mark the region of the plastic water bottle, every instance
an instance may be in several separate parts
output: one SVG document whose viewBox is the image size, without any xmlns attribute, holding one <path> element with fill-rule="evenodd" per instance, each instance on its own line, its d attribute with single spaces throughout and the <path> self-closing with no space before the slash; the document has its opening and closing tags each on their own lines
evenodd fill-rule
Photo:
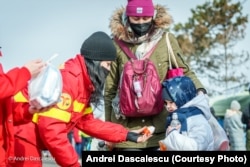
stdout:
<svg viewBox="0 0 250 167">
<path fill-rule="evenodd" d="M 173 113 L 172 116 L 172 120 L 170 124 L 170 126 L 174 127 L 178 127 L 176 126 L 181 125 L 180 120 L 179 122 L 177 113 Z"/>
</svg>

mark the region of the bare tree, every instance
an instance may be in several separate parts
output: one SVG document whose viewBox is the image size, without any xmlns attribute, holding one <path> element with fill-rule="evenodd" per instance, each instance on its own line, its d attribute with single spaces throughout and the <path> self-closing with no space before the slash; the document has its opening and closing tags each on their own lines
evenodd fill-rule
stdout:
<svg viewBox="0 0 250 167">
<path fill-rule="evenodd" d="M 231 86 L 237 84 L 242 84 L 246 82 L 246 76 L 250 74 L 245 72 L 250 68 L 247 65 L 250 59 L 249 53 L 245 51 L 237 52 L 233 48 L 240 40 L 244 39 L 246 26 L 248 22 L 248 15 L 243 15 L 242 10 L 245 1 L 238 1 L 234 3 L 230 0 L 210 0 L 201 5 L 198 5 L 195 9 L 191 9 L 192 17 L 185 23 L 176 23 L 173 29 L 177 34 L 177 38 L 187 60 L 191 65 L 199 76 L 208 78 L 209 82 L 215 86 L 219 86 L 222 88 L 227 89 Z M 211 93 L 215 93 L 211 90 Z"/>
</svg>

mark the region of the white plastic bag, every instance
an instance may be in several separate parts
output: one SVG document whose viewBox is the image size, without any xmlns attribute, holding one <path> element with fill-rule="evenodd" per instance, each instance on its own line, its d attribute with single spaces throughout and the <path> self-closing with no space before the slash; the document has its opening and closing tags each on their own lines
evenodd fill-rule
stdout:
<svg viewBox="0 0 250 167">
<path fill-rule="evenodd" d="M 212 115 L 208 121 L 213 131 L 214 141 L 214 149 L 217 151 L 225 151 L 229 150 L 229 140 L 227 136 L 225 131 L 224 130 L 213 115 Z"/>
<path fill-rule="evenodd" d="M 47 62 L 47 64 L 38 76 L 30 80 L 28 87 L 29 99 L 29 103 L 33 106 L 39 109 L 45 107 L 55 104 L 59 102 L 62 91 L 62 84 L 63 86 L 61 74 L 58 68 L 57 68 L 50 63 L 51 60 L 57 56 L 58 55 L 53 55 Z"/>
</svg>

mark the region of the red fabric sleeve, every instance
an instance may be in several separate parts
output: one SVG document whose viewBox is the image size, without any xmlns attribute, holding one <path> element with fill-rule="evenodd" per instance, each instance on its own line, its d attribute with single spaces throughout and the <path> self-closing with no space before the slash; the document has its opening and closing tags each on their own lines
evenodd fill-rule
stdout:
<svg viewBox="0 0 250 167">
<path fill-rule="evenodd" d="M 14 122 L 13 120 L 15 126 L 18 125 L 30 122 L 32 120 L 33 114 L 30 114 L 29 111 L 29 103 L 14 103 L 13 114 L 13 118 Z"/>
<path fill-rule="evenodd" d="M 91 136 L 94 137 L 107 141 L 115 143 L 119 142 L 123 142 L 126 141 L 127 133 L 128 135 L 128 130 L 122 126 L 122 125 L 109 122 L 105 122 L 99 119 L 95 119 L 93 116 L 93 114 L 88 114 L 84 116 L 83 116 L 77 124 L 77 128 L 81 130 Z"/>
<path fill-rule="evenodd" d="M 31 75 L 27 68 L 23 67 L 21 68 L 14 68 L 6 73 L 5 75 L 2 70 L 1 72 L 0 70 L 0 84 L 1 82 L 0 91 L 0 99 L 2 99 L 11 96 L 15 94 L 20 90 L 24 88 L 27 84 L 28 81 L 31 77 Z"/>
</svg>

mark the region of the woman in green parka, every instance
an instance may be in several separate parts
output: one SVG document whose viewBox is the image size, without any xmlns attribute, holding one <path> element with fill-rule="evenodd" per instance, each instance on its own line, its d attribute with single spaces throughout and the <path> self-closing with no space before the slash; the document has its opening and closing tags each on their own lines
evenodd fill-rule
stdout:
<svg viewBox="0 0 250 167">
<path fill-rule="evenodd" d="M 168 51 L 165 37 L 167 30 L 173 21 L 166 8 L 161 5 L 153 5 L 152 0 L 128 0 L 126 8 L 122 7 L 114 11 L 114 12 L 110 20 L 110 28 L 113 36 L 125 42 L 139 60 L 153 47 L 156 46 L 150 57 L 150 59 L 154 64 L 157 69 L 158 74 L 162 82 L 165 78 L 169 64 Z M 118 85 L 124 64 L 129 60 L 128 56 L 122 51 L 120 47 L 116 44 L 117 52 L 117 59 L 112 64 L 110 73 L 106 79 L 104 95 L 105 93 L 105 121 L 109 121 L 118 123 L 129 129 L 137 129 L 146 126 L 154 126 L 155 130 L 153 135 L 147 142 L 141 143 L 126 142 L 120 143 L 114 145 L 114 150 L 124 151 L 129 150 L 137 150 L 141 151 L 148 150 L 158 150 L 159 146 L 157 141 L 164 139 L 166 130 L 165 128 L 167 113 L 165 107 L 160 114 L 154 116 L 134 118 L 128 117 L 124 119 L 122 118 L 117 118 L 112 108 L 112 101 L 115 97 L 117 93 Z M 170 42 L 176 58 L 178 65 L 183 68 L 184 74 L 192 79 L 197 89 L 197 93 L 200 92 L 206 93 L 206 91 L 201 83 L 189 66 L 182 57 L 182 52 L 174 35 L 170 33 L 169 36 Z"/>
</svg>

